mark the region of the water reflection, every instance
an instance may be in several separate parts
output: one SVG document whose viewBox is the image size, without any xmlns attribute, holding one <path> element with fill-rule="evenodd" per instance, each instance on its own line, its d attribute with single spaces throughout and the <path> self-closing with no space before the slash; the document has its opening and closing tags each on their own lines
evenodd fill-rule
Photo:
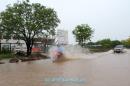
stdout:
<svg viewBox="0 0 130 86">
<path fill-rule="evenodd" d="M 85 62 L 83 60 L 84 64 L 79 64 L 78 60 L 72 61 L 67 61 L 63 62 L 53 63 L 49 60 L 43 61 L 45 60 L 42 60 L 38 61 L 34 61 L 19 63 L 11 63 L 13 64 L 7 63 L 3 65 L 0 65 L 0 76 L 3 76 L 1 77 L 0 78 L 0 86 L 32 86 L 44 86 L 44 84 L 48 84 L 43 80 L 49 78 L 53 78 L 60 77 L 65 79 L 68 80 L 68 82 L 65 82 L 59 83 L 60 82 L 54 83 L 51 82 L 47 85 L 52 86 L 66 86 L 66 84 L 71 86 L 73 84 L 79 86 L 79 84 L 85 86 L 85 81 L 88 76 L 86 76 L 87 71 L 81 66 L 85 65 Z M 73 80 L 73 83 L 71 80 L 73 79 L 75 79 L 84 80 L 84 83 L 77 83 L 82 81 L 75 81 Z M 84 72 L 81 73 L 82 69 Z"/>
</svg>

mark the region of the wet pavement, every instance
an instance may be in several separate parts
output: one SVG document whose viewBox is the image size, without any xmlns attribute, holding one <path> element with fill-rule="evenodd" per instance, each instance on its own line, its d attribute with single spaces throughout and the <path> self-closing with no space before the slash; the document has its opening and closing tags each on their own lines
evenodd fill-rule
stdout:
<svg viewBox="0 0 130 86">
<path fill-rule="evenodd" d="M 130 86 L 130 50 L 126 50 L 128 51 L 126 53 L 118 54 L 114 54 L 111 52 L 107 53 L 103 53 L 87 55 L 86 58 L 87 59 L 80 59 L 72 60 L 61 62 L 54 63 L 49 60 L 43 60 L 26 62 L 14 63 L 10 63 L 0 64 L 0 86 Z"/>
</svg>

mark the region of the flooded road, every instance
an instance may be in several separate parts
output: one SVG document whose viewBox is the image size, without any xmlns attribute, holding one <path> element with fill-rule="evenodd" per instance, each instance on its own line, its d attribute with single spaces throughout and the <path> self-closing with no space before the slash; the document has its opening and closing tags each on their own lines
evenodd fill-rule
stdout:
<svg viewBox="0 0 130 86">
<path fill-rule="evenodd" d="M 119 54 L 114 54 L 111 52 L 107 53 L 103 53 L 87 55 L 86 59 L 79 59 L 67 61 L 63 62 L 53 63 L 49 60 L 42 60 L 38 61 L 15 63 L 11 63 L 1 64 L 0 67 L 0 86 L 130 86 L 130 50 L 128 50 L 127 53 Z"/>
</svg>

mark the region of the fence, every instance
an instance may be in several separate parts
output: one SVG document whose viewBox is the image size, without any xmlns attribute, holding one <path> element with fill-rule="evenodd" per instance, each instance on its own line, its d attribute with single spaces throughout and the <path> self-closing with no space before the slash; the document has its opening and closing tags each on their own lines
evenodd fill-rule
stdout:
<svg viewBox="0 0 130 86">
<path fill-rule="evenodd" d="M 24 49 L 25 53 L 26 51 L 26 44 L 24 43 L 0 43 L 0 53 L 3 52 L 12 52 L 16 50 L 17 49 Z M 49 44 L 45 45 L 42 43 L 35 43 L 32 49 L 32 52 L 48 52 L 49 48 L 51 45 Z"/>
<path fill-rule="evenodd" d="M 15 46 L 20 46 L 24 43 L 0 43 L 0 52 L 7 51 L 7 52 L 11 52 L 17 47 Z"/>
</svg>

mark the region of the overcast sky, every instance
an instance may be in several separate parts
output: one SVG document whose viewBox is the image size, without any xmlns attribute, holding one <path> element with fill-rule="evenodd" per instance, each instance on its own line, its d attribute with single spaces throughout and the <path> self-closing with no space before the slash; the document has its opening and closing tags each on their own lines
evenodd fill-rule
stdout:
<svg viewBox="0 0 130 86">
<path fill-rule="evenodd" d="M 89 24 L 95 31 L 93 36 L 92 41 L 96 41 L 105 38 L 110 38 L 114 40 L 120 40 L 128 38 L 130 35 L 130 0 L 29 0 L 32 2 L 36 2 L 40 3 L 45 6 L 54 8 L 57 12 L 59 19 L 60 17 L 61 22 L 57 28 L 58 29 L 63 29 L 68 30 L 69 34 L 69 43 L 75 43 L 74 36 L 71 34 L 73 29 L 77 26 L 75 25 L 84 24 Z M 7 4 L 11 4 L 17 1 L 18 0 L 0 0 L 0 11 L 4 10 Z"/>
</svg>

